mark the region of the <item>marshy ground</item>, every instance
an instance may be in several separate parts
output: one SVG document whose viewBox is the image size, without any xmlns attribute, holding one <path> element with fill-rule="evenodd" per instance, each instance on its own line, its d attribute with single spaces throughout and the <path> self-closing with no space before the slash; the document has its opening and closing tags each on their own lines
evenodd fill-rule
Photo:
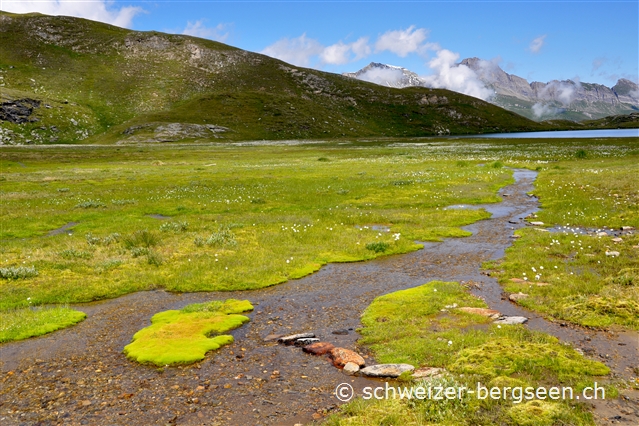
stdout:
<svg viewBox="0 0 639 426">
<path fill-rule="evenodd" d="M 285 154 L 270 147 L 222 147 L 193 154 L 182 150 L 151 150 L 158 162 L 134 169 L 149 152 L 127 152 L 128 160 L 95 149 L 90 160 L 80 160 L 80 150 L 30 151 L 15 148 L 2 153 L 7 185 L 3 213 L 13 213 L 4 224 L 3 266 L 32 265 L 39 275 L 0 282 L 6 318 L 19 306 L 57 302 L 88 314 L 86 321 L 46 336 L 2 344 L 2 390 L 0 418 L 13 424 L 154 424 L 291 424 L 318 419 L 338 406 L 332 390 L 341 382 L 351 382 L 357 390 L 371 381 L 344 375 L 326 361 L 265 339 L 268 335 L 313 331 L 323 340 L 348 348 L 358 347 L 360 316 L 376 297 L 436 280 L 461 282 L 502 314 L 529 316 L 528 328 L 553 335 L 583 351 L 589 359 L 605 362 L 622 394 L 636 377 L 637 342 L 636 325 L 611 310 L 606 328 L 585 329 L 560 318 L 545 317 L 507 301 L 496 279 L 480 269 L 487 261 L 501 282 L 508 280 L 509 256 L 499 265 L 516 229 L 527 228 L 523 219 L 539 208 L 532 180 L 558 160 L 559 171 L 578 173 L 600 161 L 602 174 L 636 166 L 636 145 L 622 140 L 592 143 L 587 148 L 591 159 L 574 160 L 574 143 L 489 144 L 438 142 L 411 146 L 406 144 L 297 147 Z M 236 342 L 189 366 L 160 368 L 127 361 L 121 350 L 155 313 L 193 303 L 230 298 L 247 299 L 255 306 L 250 322 L 231 332 Z M 609 226 L 636 221 L 636 188 L 630 175 L 623 206 L 603 207 Z M 630 400 L 609 401 L 601 417 L 637 420 L 636 396 L 628 392 Z M 415 252 L 415 240 L 462 235 L 439 242 L 424 242 L 424 248 Z M 605 265 L 612 272 L 637 267 L 621 256 L 620 265 Z M 140 243 L 144 229 L 160 241 L 154 244 Z M 248 280 L 237 278 L 257 264 L 262 268 Z M 233 272 L 211 272 L 218 258 Z M 374 259 L 365 263 L 328 263 L 312 275 L 306 275 L 327 262 Z M 638 302 L 624 282 L 620 291 L 630 302 Z M 78 304 L 74 302 L 133 293 L 105 301 Z M 373 362 L 376 352 L 362 345 L 358 348 Z M 71 222 L 78 222 L 58 235 L 45 235 Z M 367 249 L 365 245 L 382 243 L 387 245 L 383 252 Z M 504 164 L 517 167 L 514 185 Z M 449 205 L 469 204 L 474 208 L 443 210 Z M 207 290 L 199 293 L 168 293 L 162 287 L 181 291 Z M 269 234 L 269 242 L 251 230 L 255 227 Z M 114 232 L 121 235 L 119 242 L 104 243 Z M 295 238 L 306 233 L 314 236 L 306 241 Z M 632 254 L 632 236 L 624 242 Z M 513 419 L 496 416 L 506 424 Z M 579 418 L 591 422 L 587 414 Z"/>
</svg>

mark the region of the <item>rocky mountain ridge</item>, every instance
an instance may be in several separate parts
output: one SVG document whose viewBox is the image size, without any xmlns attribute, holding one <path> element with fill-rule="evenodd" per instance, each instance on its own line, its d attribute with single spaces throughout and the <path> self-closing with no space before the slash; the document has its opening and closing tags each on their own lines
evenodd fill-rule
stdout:
<svg viewBox="0 0 639 426">
<path fill-rule="evenodd" d="M 358 79 L 390 87 L 399 88 L 414 86 L 423 86 L 423 80 L 417 74 L 402 67 L 372 62 L 357 72 L 349 73 L 343 73 L 344 76 Z"/>
<path fill-rule="evenodd" d="M 461 61 L 457 66 L 465 66 L 472 70 L 483 84 L 494 92 L 494 96 L 488 99 L 489 102 L 537 121 L 545 119 L 566 119 L 577 121 L 602 118 L 613 115 L 626 114 L 639 111 L 639 87 L 630 80 L 621 79 L 611 88 L 598 84 L 577 82 L 570 80 L 561 81 L 555 80 L 546 83 L 538 82 L 529 83 L 526 79 L 505 72 L 496 64 L 476 58 L 468 58 Z M 413 86 L 429 87 L 427 81 L 415 73 L 402 67 L 376 63 L 372 63 L 356 72 L 342 74 L 352 78 L 356 78 L 391 87 L 403 88 Z"/>
</svg>

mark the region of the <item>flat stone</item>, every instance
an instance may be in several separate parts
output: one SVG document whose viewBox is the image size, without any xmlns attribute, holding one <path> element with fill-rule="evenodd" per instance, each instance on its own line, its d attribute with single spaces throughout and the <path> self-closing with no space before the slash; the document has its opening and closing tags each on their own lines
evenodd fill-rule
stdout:
<svg viewBox="0 0 639 426">
<path fill-rule="evenodd" d="M 605 254 L 606 256 L 617 257 L 620 255 L 620 252 L 616 251 L 606 251 Z"/>
<path fill-rule="evenodd" d="M 348 330 L 344 329 L 338 329 L 340 330 L 336 330 L 332 331 L 332 334 L 337 335 L 346 335 L 350 332 Z"/>
<path fill-rule="evenodd" d="M 295 340 L 294 345 L 297 346 L 305 346 L 316 343 L 320 342 L 320 339 L 316 338 L 303 338 Z"/>
<path fill-rule="evenodd" d="M 282 334 L 270 334 L 263 338 L 264 341 L 268 341 L 277 340 L 283 336 Z"/>
<path fill-rule="evenodd" d="M 315 334 L 313 333 L 298 333 L 300 334 L 296 334 L 280 337 L 278 340 L 279 343 L 290 344 L 294 343 L 296 340 L 304 338 L 315 338 Z"/>
<path fill-rule="evenodd" d="M 334 345 L 328 342 L 317 342 L 306 346 L 303 349 L 303 351 L 310 354 L 320 356 L 318 355 L 323 355 L 329 352 L 334 349 Z"/>
<path fill-rule="evenodd" d="M 598 231 L 596 235 L 599 236 L 607 236 L 608 234 L 606 232 L 602 231 L 599 232 Z"/>
<path fill-rule="evenodd" d="M 495 323 L 493 324 L 506 325 L 510 325 L 523 324 L 527 322 L 528 318 L 521 316 L 505 316 L 493 322 Z"/>
<path fill-rule="evenodd" d="M 430 367 L 423 367 L 413 371 L 412 376 L 417 379 L 422 378 L 431 378 L 440 377 L 446 370 L 442 368 Z"/>
<path fill-rule="evenodd" d="M 530 225 L 535 226 L 543 226 L 544 224 L 544 222 L 538 221 L 534 221 L 530 222 Z"/>
<path fill-rule="evenodd" d="M 356 365 L 358 364 L 351 362 L 349 362 L 345 364 L 343 370 L 344 372 L 350 375 L 353 375 L 357 373 L 360 369 L 359 365 Z"/>
<path fill-rule="evenodd" d="M 636 229 L 632 226 L 622 226 L 621 229 L 623 231 L 628 231 Z"/>
<path fill-rule="evenodd" d="M 343 368 L 348 362 L 352 362 L 356 364 L 361 367 L 365 365 L 365 360 L 358 354 L 351 350 L 346 349 L 337 347 L 339 348 L 334 348 L 330 351 L 330 355 L 332 359 L 335 366 L 339 368 Z"/>
<path fill-rule="evenodd" d="M 376 365 L 370 366 L 360 370 L 360 374 L 370 377 L 386 377 L 395 378 L 399 376 L 403 373 L 407 371 L 412 371 L 416 368 L 414 366 L 407 364 L 380 364 Z"/>
<path fill-rule="evenodd" d="M 518 278 L 511 278 L 510 281 L 513 282 L 518 283 L 522 283 L 526 282 L 525 280 Z"/>
<path fill-rule="evenodd" d="M 613 237 L 611 241 L 615 243 L 618 243 L 623 242 L 623 239 L 618 237 L 614 238 Z"/>
<path fill-rule="evenodd" d="M 518 292 L 520 293 L 517 293 L 509 295 L 509 300 L 516 302 L 522 299 L 529 297 L 529 295 L 524 293 Z"/>
<path fill-rule="evenodd" d="M 469 313 L 474 314 L 480 315 L 491 318 L 496 319 L 500 317 L 501 313 L 498 311 L 490 309 L 485 308 L 467 307 L 459 307 L 458 310 Z"/>
</svg>

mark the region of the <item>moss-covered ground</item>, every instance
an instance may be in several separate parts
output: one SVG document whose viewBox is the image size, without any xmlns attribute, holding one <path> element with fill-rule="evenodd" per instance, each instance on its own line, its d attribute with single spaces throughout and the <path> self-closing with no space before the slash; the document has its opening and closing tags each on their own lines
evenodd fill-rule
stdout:
<svg viewBox="0 0 639 426">
<path fill-rule="evenodd" d="M 129 358 L 141 363 L 150 363 L 161 366 L 192 363 L 203 359 L 207 352 L 217 349 L 234 341 L 233 336 L 224 333 L 238 327 L 249 321 L 248 317 L 239 314 L 252 310 L 253 306 L 247 301 L 229 299 L 225 301 L 215 301 L 207 303 L 188 305 L 180 310 L 171 310 L 158 313 L 153 316 L 151 320 L 152 325 L 141 330 L 134 335 L 131 343 L 124 348 L 124 352 Z"/>
<path fill-rule="evenodd" d="M 609 370 L 605 365 L 586 359 L 572 348 L 545 334 L 529 331 L 521 325 L 494 325 L 490 319 L 480 315 L 466 313 L 452 306 L 487 307 L 483 301 L 473 296 L 459 283 L 434 281 L 418 287 L 377 297 L 363 314 L 360 344 L 370 347 L 377 361 L 381 363 L 409 363 L 418 367 L 440 367 L 448 371 L 443 376 L 425 381 L 414 381 L 397 384 L 400 388 L 438 386 L 477 390 L 479 384 L 487 388 L 571 387 L 576 394 L 608 374 Z M 445 424 L 450 425 L 469 424 L 543 425 L 566 424 L 593 424 L 593 420 L 585 407 L 570 399 L 520 399 L 514 394 L 498 399 L 480 398 L 478 394 L 469 393 L 460 398 L 438 400 L 432 399 L 358 399 L 341 408 L 340 413 L 328 418 L 327 425 L 403 424 L 407 425 Z M 607 387 L 608 397 L 615 395 L 616 389 Z"/>
<path fill-rule="evenodd" d="M 35 308 L 17 309 L 6 311 L 0 313 L 0 343 L 17 340 L 21 340 L 46 334 L 75 324 L 85 319 L 87 314 L 61 305 L 55 307 L 43 307 Z"/>
</svg>

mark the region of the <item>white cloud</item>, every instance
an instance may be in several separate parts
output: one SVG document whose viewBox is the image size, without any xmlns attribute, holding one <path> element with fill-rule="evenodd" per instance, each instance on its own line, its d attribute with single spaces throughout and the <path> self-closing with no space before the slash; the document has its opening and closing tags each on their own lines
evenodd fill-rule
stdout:
<svg viewBox="0 0 639 426">
<path fill-rule="evenodd" d="M 361 37 L 356 41 L 350 44 L 351 50 L 355 56 L 353 62 L 366 57 L 371 54 L 372 50 L 368 42 L 369 41 L 368 37 Z"/>
<path fill-rule="evenodd" d="M 459 58 L 459 54 L 450 51 L 446 49 L 442 49 L 437 52 L 436 57 L 431 60 L 428 64 L 430 68 L 434 71 L 434 74 L 422 77 L 427 87 L 439 88 L 443 88 L 454 91 L 485 100 L 493 96 L 494 92 L 486 87 L 473 70 L 464 65 L 457 65 L 456 63 Z"/>
<path fill-rule="evenodd" d="M 545 86 L 540 92 L 540 96 L 542 99 L 557 100 L 564 105 L 569 105 L 574 100 L 581 85 L 578 78 L 575 82 L 565 81 L 552 81 Z"/>
<path fill-rule="evenodd" d="M 221 42 L 225 42 L 229 35 L 228 28 L 229 24 L 219 24 L 214 27 L 206 27 L 204 18 L 194 22 L 188 21 L 186 26 L 182 33 L 182 34 L 189 35 L 196 37 L 209 39 Z"/>
<path fill-rule="evenodd" d="M 364 58 L 371 53 L 371 49 L 368 43 L 368 38 L 363 37 L 352 43 L 346 44 L 341 41 L 330 46 L 324 48 L 321 54 L 319 55 L 322 62 L 326 64 L 336 65 L 340 65 Z"/>
<path fill-rule="evenodd" d="M 294 65 L 308 67 L 312 58 L 319 55 L 323 52 L 324 48 L 317 40 L 313 39 L 307 38 L 305 33 L 299 37 L 290 39 L 284 38 L 269 46 L 262 50 L 261 53 L 281 60 Z"/>
<path fill-rule="evenodd" d="M 370 82 L 381 85 L 393 87 L 397 87 L 403 76 L 403 71 L 399 68 L 372 68 L 361 74 L 357 77 L 358 79 Z"/>
<path fill-rule="evenodd" d="M 18 1 L 2 1 L 2 7 L 4 11 L 16 13 L 26 13 L 37 12 L 49 15 L 61 15 L 78 17 L 107 23 L 120 27 L 131 28 L 133 17 L 145 11 L 140 7 L 134 6 L 112 7 L 114 1 L 104 0 L 96 0 L 89 2 L 67 2 L 60 0 L 22 0 Z"/>
<path fill-rule="evenodd" d="M 544 45 L 545 44 L 545 40 L 547 36 L 546 34 L 543 35 L 538 37 L 533 40 L 532 41 L 529 46 L 530 51 L 534 53 L 538 53 Z"/>
<path fill-rule="evenodd" d="M 284 61 L 299 66 L 309 66 L 312 62 L 323 64 L 340 65 L 364 58 L 371 53 L 371 49 L 368 43 L 368 38 L 363 37 L 352 43 L 345 43 L 341 41 L 335 44 L 328 46 L 323 46 L 319 41 L 307 37 L 305 33 L 294 39 L 285 38 L 278 41 L 262 50 L 261 53 Z"/>
<path fill-rule="evenodd" d="M 380 36 L 376 42 L 375 47 L 375 52 L 389 51 L 401 57 L 405 57 L 411 53 L 420 53 L 424 51 L 432 45 L 422 43 L 428 38 L 428 30 L 421 28 L 417 28 L 413 25 L 405 30 L 400 30 L 388 31 Z"/>
<path fill-rule="evenodd" d="M 537 119 L 541 119 L 544 116 L 552 116 L 556 115 L 564 110 L 558 108 L 541 103 L 535 103 L 532 108 L 533 113 Z"/>
<path fill-rule="evenodd" d="M 333 64 L 337 65 L 344 64 L 349 62 L 350 52 L 350 46 L 341 42 L 324 48 L 320 55 L 322 62 L 329 64 Z"/>
</svg>

